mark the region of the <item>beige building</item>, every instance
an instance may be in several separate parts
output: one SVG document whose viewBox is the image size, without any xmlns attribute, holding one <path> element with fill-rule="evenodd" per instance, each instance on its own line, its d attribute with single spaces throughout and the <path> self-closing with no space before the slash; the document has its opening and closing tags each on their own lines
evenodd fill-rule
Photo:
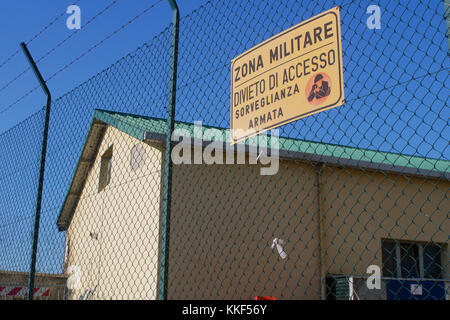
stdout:
<svg viewBox="0 0 450 320">
<path fill-rule="evenodd" d="M 319 299 L 348 298 L 352 299 L 433 298 L 449 298 L 448 282 L 450 278 L 449 247 L 450 222 L 448 218 L 450 161 L 431 159 L 283 138 L 278 138 L 279 168 L 275 175 L 260 175 L 264 159 L 256 160 L 251 141 L 241 151 L 227 143 L 225 129 L 203 127 L 202 132 L 212 128 L 223 136 L 216 140 L 214 157 L 225 160 L 226 155 L 245 155 L 246 164 L 177 164 L 173 166 L 172 206 L 169 239 L 168 299 L 251 299 L 257 296 L 270 296 L 280 299 Z M 72 299 L 88 295 L 95 299 L 158 299 L 159 275 L 165 132 L 165 120 L 99 110 L 97 109 L 57 223 L 60 231 L 66 231 L 65 274 L 70 277 Z M 191 159 L 211 147 L 210 141 L 193 140 L 182 156 Z M 369 266 L 378 266 L 382 274 L 379 287 L 369 290 L 367 285 Z M 195 135 L 194 124 L 176 122 L 176 128 Z M 276 238 L 284 240 L 281 248 L 288 256 L 283 259 L 273 243 Z"/>
</svg>

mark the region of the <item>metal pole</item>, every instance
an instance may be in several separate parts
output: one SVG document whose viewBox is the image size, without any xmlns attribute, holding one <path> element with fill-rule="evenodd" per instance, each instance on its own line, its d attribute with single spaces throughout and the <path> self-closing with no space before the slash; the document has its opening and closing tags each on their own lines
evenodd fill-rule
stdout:
<svg viewBox="0 0 450 320">
<path fill-rule="evenodd" d="M 36 202 L 35 217 L 32 248 L 31 262 L 28 285 L 28 300 L 32 300 L 33 296 L 35 277 L 35 273 L 37 250 L 39 230 L 40 217 L 42 202 L 42 196 L 45 165 L 47 144 L 50 112 L 51 100 L 51 94 L 28 49 L 23 41 L 20 45 L 26 57 L 38 80 L 44 92 L 47 96 L 47 101 L 45 115 L 44 129 L 41 148 L 40 172 L 39 175 L 38 190 Z"/>
<path fill-rule="evenodd" d="M 172 145 L 171 136 L 174 129 L 175 106 L 176 100 L 177 63 L 178 55 L 179 25 L 179 11 L 176 0 L 169 0 L 170 5 L 173 13 L 173 21 L 171 58 L 171 72 L 169 98 L 168 115 L 167 122 L 166 141 L 164 171 L 164 175 L 163 210 L 162 222 L 161 257 L 160 276 L 159 291 L 159 300 L 167 300 L 168 286 L 169 245 L 170 235 L 171 194 L 172 190 L 172 158 L 171 160 Z"/>
</svg>

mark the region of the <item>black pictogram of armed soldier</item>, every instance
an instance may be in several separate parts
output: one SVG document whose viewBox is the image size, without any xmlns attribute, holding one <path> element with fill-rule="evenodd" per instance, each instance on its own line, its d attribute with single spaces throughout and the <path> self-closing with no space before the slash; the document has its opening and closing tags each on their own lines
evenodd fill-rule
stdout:
<svg viewBox="0 0 450 320">
<path fill-rule="evenodd" d="M 310 102 L 314 100 L 315 97 L 315 99 L 319 99 L 325 97 L 329 95 L 331 91 L 331 89 L 328 83 L 328 81 L 323 80 L 323 75 L 319 74 L 315 76 L 314 83 L 312 87 L 311 91 L 308 97 L 308 101 Z"/>
</svg>

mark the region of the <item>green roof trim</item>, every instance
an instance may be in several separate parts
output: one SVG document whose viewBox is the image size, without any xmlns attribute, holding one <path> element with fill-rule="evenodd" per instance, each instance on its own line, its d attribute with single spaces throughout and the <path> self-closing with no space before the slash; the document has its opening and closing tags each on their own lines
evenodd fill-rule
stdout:
<svg viewBox="0 0 450 320">
<path fill-rule="evenodd" d="M 398 174 L 409 174 L 450 180 L 450 161 L 412 156 L 323 143 L 279 137 L 279 154 L 280 158 L 307 160 L 313 162 L 355 167 L 363 169 L 381 170 Z M 88 132 L 72 179 L 57 221 L 59 231 L 67 230 L 84 187 L 85 180 L 95 159 L 107 126 L 113 127 L 143 142 L 147 138 L 165 143 L 166 128 L 166 119 L 156 118 L 96 109 Z M 235 148 L 229 144 L 229 129 L 202 125 L 202 134 L 208 129 L 217 129 L 217 135 L 224 148 Z M 195 123 L 175 121 L 175 130 L 184 129 L 194 138 Z M 261 136 L 250 138 L 240 143 L 250 152 L 249 146 L 256 146 Z M 267 139 L 262 146 L 266 149 L 271 142 L 271 136 L 265 136 Z"/>
<path fill-rule="evenodd" d="M 443 173 L 450 173 L 450 161 L 407 155 L 336 145 L 302 140 L 289 138 L 279 137 L 280 152 L 286 152 L 310 154 L 321 157 L 330 157 L 342 160 L 346 160 L 376 164 L 387 166 L 396 167 L 408 168 L 427 171 L 435 171 Z M 139 140 L 143 140 L 147 131 L 158 135 L 165 135 L 166 131 L 166 120 L 162 119 L 97 109 L 94 112 L 93 117 L 126 133 Z M 179 121 L 175 121 L 175 129 L 184 129 L 190 132 L 193 136 L 194 128 L 194 124 Z M 208 129 L 216 129 L 221 131 L 223 137 L 227 137 L 228 129 L 217 127 L 202 125 L 203 132 Z M 255 145 L 256 141 L 250 138 L 243 142 L 247 145 Z M 270 136 L 268 136 L 268 145 L 270 145 Z"/>
</svg>

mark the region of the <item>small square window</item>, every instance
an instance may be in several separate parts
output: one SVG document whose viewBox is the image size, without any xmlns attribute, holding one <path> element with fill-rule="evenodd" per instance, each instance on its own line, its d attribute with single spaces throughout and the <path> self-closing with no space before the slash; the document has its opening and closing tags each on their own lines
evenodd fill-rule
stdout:
<svg viewBox="0 0 450 320">
<path fill-rule="evenodd" d="M 100 192 L 101 191 L 110 183 L 111 179 L 112 162 L 113 146 L 112 146 L 102 155 L 101 160 L 100 166 L 99 183 L 99 187 L 98 191 Z"/>
</svg>

